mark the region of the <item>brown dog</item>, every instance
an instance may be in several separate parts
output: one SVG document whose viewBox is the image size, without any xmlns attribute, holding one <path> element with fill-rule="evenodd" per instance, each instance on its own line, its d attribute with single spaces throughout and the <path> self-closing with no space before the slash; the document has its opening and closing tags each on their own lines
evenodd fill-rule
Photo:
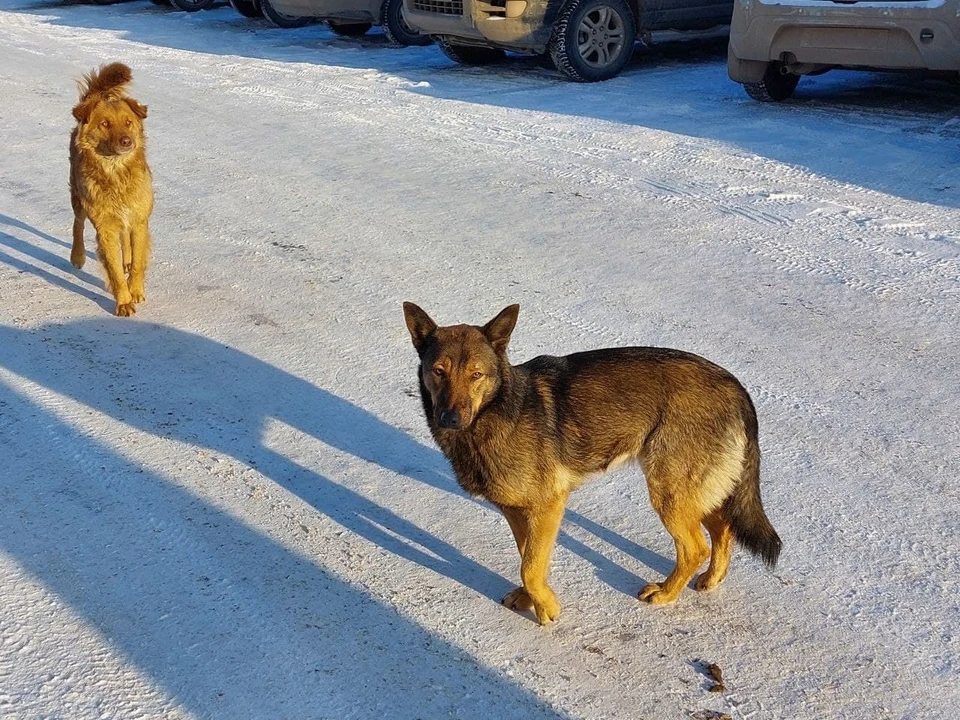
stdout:
<svg viewBox="0 0 960 720">
<path fill-rule="evenodd" d="M 520 306 L 510 305 L 483 327 L 463 325 L 440 327 L 418 306 L 404 302 L 405 320 L 420 359 L 419 378 L 422 402 L 431 433 L 453 467 L 462 488 L 491 502 L 506 516 L 520 552 L 522 585 L 502 599 L 506 606 L 523 610 L 533 608 L 541 625 L 556 619 L 561 607 L 547 582 L 548 566 L 569 493 L 589 477 L 626 461 L 638 462 L 646 477 L 651 503 L 676 543 L 677 564 L 665 582 L 646 585 L 638 598 L 656 605 L 672 603 L 709 556 L 709 568 L 695 580 L 695 590 L 712 590 L 725 578 L 735 539 L 773 568 L 782 544 L 763 509 L 760 496 L 757 421 L 752 399 L 729 372 L 699 356 L 675 350 L 644 347 L 599 350 L 560 357 L 541 356 L 514 367 L 505 354 Z M 712 539 L 712 553 L 700 527 L 705 527 Z"/>
<path fill-rule="evenodd" d="M 98 255 L 106 271 L 108 288 L 116 299 L 116 316 L 130 316 L 136 312 L 135 304 L 145 301 L 144 281 L 151 245 L 148 221 L 153 208 L 152 177 L 146 160 L 143 122 L 148 108 L 126 94 L 126 86 L 131 82 L 131 70 L 123 63 L 112 63 L 88 74 L 80 83 L 80 101 L 72 110 L 78 124 L 71 134 L 70 149 L 70 189 L 74 218 L 71 263 L 79 269 L 85 263 L 84 222 L 88 217 L 96 230 Z"/>
</svg>

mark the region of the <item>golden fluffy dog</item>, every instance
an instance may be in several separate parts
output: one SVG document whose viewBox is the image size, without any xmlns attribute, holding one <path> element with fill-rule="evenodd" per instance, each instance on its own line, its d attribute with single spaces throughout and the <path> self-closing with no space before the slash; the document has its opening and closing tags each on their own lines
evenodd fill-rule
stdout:
<svg viewBox="0 0 960 720">
<path fill-rule="evenodd" d="M 152 177 L 146 159 L 143 121 L 147 114 L 147 107 L 127 95 L 126 88 L 131 80 L 130 68 L 119 62 L 106 65 L 90 73 L 79 82 L 81 100 L 72 110 L 78 124 L 71 134 L 70 149 L 70 189 L 74 217 L 71 263 L 79 269 L 85 262 L 84 223 L 89 218 L 96 231 L 98 256 L 106 270 L 107 286 L 116 299 L 116 316 L 130 316 L 136 312 L 136 304 L 145 301 L 144 279 L 151 246 L 148 223 L 153 207 Z"/>
</svg>

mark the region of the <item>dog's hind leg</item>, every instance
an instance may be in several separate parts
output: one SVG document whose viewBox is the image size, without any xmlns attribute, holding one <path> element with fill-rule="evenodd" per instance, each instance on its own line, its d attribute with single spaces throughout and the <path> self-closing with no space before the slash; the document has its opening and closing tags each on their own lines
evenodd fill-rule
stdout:
<svg viewBox="0 0 960 720">
<path fill-rule="evenodd" d="M 130 316 L 135 313 L 135 309 L 123 269 L 121 249 L 121 238 L 122 226 L 118 223 L 102 223 L 96 224 L 98 251 L 98 255 L 106 271 L 108 278 L 108 288 L 114 296 L 116 301 L 115 314 L 119 316 Z"/>
<path fill-rule="evenodd" d="M 503 513 L 512 531 L 522 561 L 527 542 L 528 533 L 529 531 L 527 517 L 523 509 L 497 505 L 498 509 Z M 533 608 L 533 602 L 526 590 L 521 586 L 513 590 L 502 599 L 502 604 L 511 609 L 523 611 Z"/>
<path fill-rule="evenodd" d="M 132 226 L 130 232 L 130 248 L 133 253 L 129 256 L 131 261 L 129 280 L 129 287 L 133 303 L 139 303 L 145 301 L 146 297 L 145 290 L 145 273 L 151 249 L 151 238 L 147 221 L 143 221 Z"/>
<path fill-rule="evenodd" d="M 638 594 L 639 599 L 655 605 L 664 605 L 674 602 L 682 590 L 710 554 L 701 526 L 701 517 L 689 507 L 677 507 L 672 504 L 662 507 L 657 502 L 654 506 L 675 543 L 677 556 L 676 566 L 664 582 L 647 584 Z"/>
<path fill-rule="evenodd" d="M 84 228 L 86 216 L 82 208 L 77 201 L 73 202 L 74 215 L 73 230 L 72 234 L 73 240 L 71 251 L 70 259 L 73 266 L 79 269 L 83 267 L 86 259 L 86 254 L 84 240 Z"/>
<path fill-rule="evenodd" d="M 703 524 L 707 529 L 711 537 L 711 559 L 708 569 L 695 580 L 694 589 L 701 591 L 709 591 L 718 586 L 726 576 L 732 553 L 734 537 L 731 527 L 723 517 L 719 509 L 706 516 L 703 520 Z"/>
</svg>

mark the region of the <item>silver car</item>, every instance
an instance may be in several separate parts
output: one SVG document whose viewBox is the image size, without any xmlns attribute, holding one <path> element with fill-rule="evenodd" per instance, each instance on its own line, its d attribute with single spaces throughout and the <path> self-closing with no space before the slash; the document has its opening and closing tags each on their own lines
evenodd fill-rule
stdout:
<svg viewBox="0 0 960 720">
<path fill-rule="evenodd" d="M 822 73 L 833 68 L 905 70 L 914 69 L 960 71 L 960 0 L 737 0 L 733 13 L 728 50 L 728 75 L 742 85 L 750 96 L 761 101 L 781 101 L 792 96 L 801 75 Z"/>
</svg>

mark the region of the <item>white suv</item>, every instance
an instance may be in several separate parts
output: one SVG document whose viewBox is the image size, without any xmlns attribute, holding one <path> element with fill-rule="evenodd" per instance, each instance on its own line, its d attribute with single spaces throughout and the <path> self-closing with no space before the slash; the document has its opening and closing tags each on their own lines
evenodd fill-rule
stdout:
<svg viewBox="0 0 960 720">
<path fill-rule="evenodd" d="M 781 101 L 791 96 L 801 75 L 821 73 L 833 68 L 902 70 L 913 69 L 960 71 L 960 0 L 736 0 L 731 25 L 728 55 L 728 72 L 731 79 L 743 84 L 749 96 L 762 101 Z"/>
</svg>

